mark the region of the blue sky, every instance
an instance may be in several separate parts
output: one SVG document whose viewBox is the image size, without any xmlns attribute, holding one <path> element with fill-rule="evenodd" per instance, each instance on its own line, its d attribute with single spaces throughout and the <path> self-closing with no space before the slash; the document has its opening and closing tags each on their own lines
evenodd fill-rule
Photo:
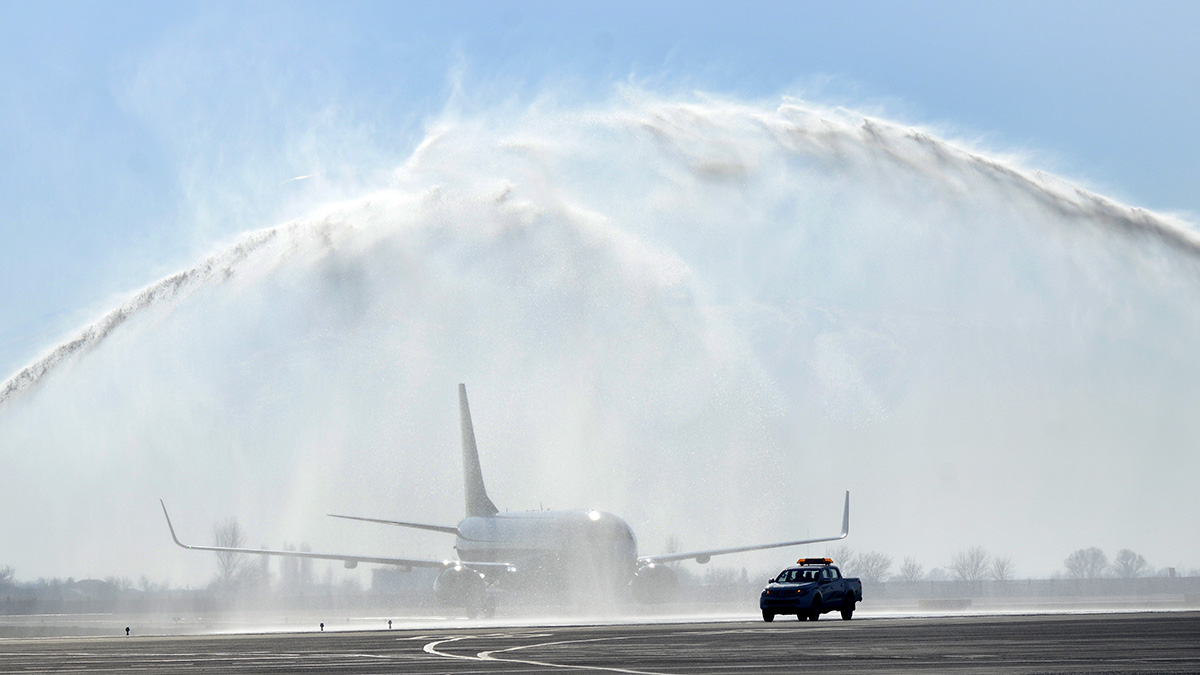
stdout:
<svg viewBox="0 0 1200 675">
<path fill-rule="evenodd" d="M 397 163 L 421 140 L 423 124 L 453 101 L 476 109 L 528 100 L 547 91 L 583 101 L 605 99 L 622 81 L 665 92 L 700 90 L 750 98 L 796 96 L 869 110 L 895 119 L 929 125 L 992 149 L 1028 153 L 1028 163 L 1082 180 L 1104 194 L 1155 210 L 1200 213 L 1200 134 L 1200 49 L 1194 39 L 1200 12 L 1196 3 L 1069 2 L 603 3 L 550 2 L 424 3 L 6 3 L 0 11 L 0 335 L 0 369 L 8 374 L 106 307 L 117 297 L 187 264 L 237 232 L 274 223 L 310 204 L 286 180 L 315 170 L 352 175 Z"/>
</svg>

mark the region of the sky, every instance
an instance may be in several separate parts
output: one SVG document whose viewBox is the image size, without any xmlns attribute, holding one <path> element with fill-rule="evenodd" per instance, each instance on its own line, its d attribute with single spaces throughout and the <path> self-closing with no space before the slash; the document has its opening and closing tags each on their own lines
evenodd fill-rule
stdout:
<svg viewBox="0 0 1200 675">
<path fill-rule="evenodd" d="M 631 81 L 665 91 L 703 90 L 754 98 L 787 95 L 885 113 L 893 119 L 937 126 L 1003 151 L 1030 154 L 1034 165 L 1076 179 L 1132 205 L 1165 212 L 1200 213 L 1197 117 L 1200 110 L 1200 49 L 1192 38 L 1200 13 L 1194 3 L 1064 2 L 611 3 L 305 3 L 8 3 L 0 27 L 0 270 L 0 369 L 11 373 L 119 297 L 190 262 L 237 232 L 268 225 L 298 212 L 285 180 L 331 165 L 359 164 L 364 171 L 403 158 L 421 138 L 422 125 L 456 98 L 478 102 L 527 100 L 549 89 L 584 101 L 609 96 L 615 84 Z M 313 138 L 325 132 L 344 134 L 342 156 Z"/>
<path fill-rule="evenodd" d="M 923 182 L 873 173 L 869 160 L 851 157 L 867 196 L 828 220 L 864 230 L 820 233 L 808 242 L 832 264 L 800 271 L 816 291 L 792 305 L 783 264 L 762 284 L 718 253 L 725 240 L 682 237 L 671 218 L 736 220 L 740 198 L 759 230 L 737 241 L 770 250 L 771 209 L 827 208 L 816 187 L 851 199 L 862 196 L 832 168 L 827 182 L 765 144 L 737 100 L 782 126 L 838 117 L 840 108 L 930 130 L 970 148 L 1061 176 L 1117 202 L 1171 215 L 1195 232 L 1200 60 L 1193 36 L 1200 10 L 1192 3 L 1053 2 L 625 3 L 81 3 L 5 5 L 0 27 L 0 371 L 14 372 L 146 286 L 225 247 L 244 233 L 302 217 L 385 184 L 398 165 L 474 189 L 494 166 L 530 178 L 523 197 L 552 201 L 536 180 L 556 178 L 563 193 L 626 226 L 592 265 L 602 291 L 578 296 L 595 316 L 561 308 L 569 326 L 605 335 L 596 318 L 643 289 L 638 274 L 651 269 L 672 316 L 660 326 L 653 307 L 635 306 L 625 320 L 662 329 L 646 337 L 646 355 L 598 339 L 591 353 L 703 386 L 670 365 L 678 339 L 714 374 L 758 381 L 737 351 L 755 349 L 798 373 L 783 401 L 807 404 L 804 452 L 839 446 L 845 462 L 929 482 L 943 496 L 969 500 L 972 489 L 953 453 L 971 454 L 970 468 L 1019 482 L 1040 451 L 1060 452 L 1048 465 L 1068 471 L 1089 447 L 1099 458 L 1080 474 L 1111 490 L 1123 472 L 1137 482 L 1127 501 L 1107 500 L 1128 533 L 1144 515 L 1128 507 L 1152 491 L 1156 475 L 1121 463 L 1126 448 L 1152 442 L 1181 458 L 1194 437 L 1191 284 L 1171 298 L 1174 268 L 1121 260 L 1123 248 L 1052 235 L 1046 252 L 1022 248 L 1027 231 L 992 233 L 994 213 L 1030 214 L 1023 227 L 1060 227 L 1020 185 L 990 189 L 965 158 L 962 182 L 978 190 L 980 213 L 960 196 L 949 198 Z M 260 479 L 293 446 L 307 448 L 296 483 L 317 483 L 326 459 L 346 486 L 378 475 L 317 448 L 354 439 L 375 462 L 385 462 L 391 437 L 453 444 L 453 402 L 404 391 L 395 400 L 430 413 L 448 409 L 450 424 L 413 432 L 405 419 L 373 426 L 388 409 L 353 398 L 358 391 L 384 398 L 397 380 L 428 385 L 440 371 L 415 374 L 373 362 L 381 344 L 426 344 L 407 326 L 346 335 L 362 352 L 336 350 L 321 331 L 347 318 L 335 312 L 309 323 L 300 287 L 317 294 L 394 287 L 398 273 L 365 253 L 363 278 L 336 266 L 314 281 L 290 268 L 271 277 L 273 249 L 244 265 L 262 287 L 200 290 L 170 323 L 150 311 L 147 325 L 67 374 L 82 383 L 78 398 L 62 383 L 9 428 L 34 444 L 62 401 L 71 422 L 46 434 L 47 457 L 68 456 L 79 435 L 104 428 L 94 471 L 112 471 L 111 458 L 144 460 L 146 476 L 174 475 L 165 467 L 201 465 L 160 455 L 177 429 L 196 432 L 179 447 L 212 452 Z M 729 201 L 636 140 L 615 140 L 575 109 L 614 109 L 630 119 L 669 117 L 673 99 L 699 101 L 698 158 L 730 146 L 759 162 Z M 611 419 L 631 420 L 638 438 L 680 444 L 710 440 L 786 445 L 801 425 L 742 429 L 740 412 L 771 408 L 773 399 L 745 384 L 711 420 L 734 421 L 728 428 L 689 427 L 680 435 L 640 418 L 632 403 L 605 403 Z M 555 375 L 534 370 L 530 381 L 472 407 L 510 448 L 530 436 L 553 448 L 559 429 L 539 429 L 535 411 L 502 421 L 521 396 L 577 414 L 570 396 L 555 396 Z M 733 316 L 730 325 L 755 327 L 728 342 L 708 311 L 737 306 L 738 298 L 708 297 L 704 312 L 672 304 L 715 279 L 778 295 L 780 316 Z M 663 213 L 657 191 L 615 203 L 608 191 L 642 171 L 631 151 L 664 168 L 644 184 L 677 181 L 694 202 Z M 879 534 L 921 514 L 916 497 L 888 510 L 884 475 L 863 481 L 877 493 L 861 502 Z M 469 256 L 390 233 L 381 239 L 430 263 L 431 289 Z M 499 152 L 513 128 L 533 140 L 563 139 L 548 168 L 532 169 Z M 506 270 L 484 266 L 474 291 L 496 307 L 524 313 L 548 300 L 523 287 L 514 299 L 489 295 Z M 108 410 L 86 401 L 128 370 L 131 387 L 113 395 L 114 411 L 152 411 L 163 419 L 106 427 Z M 297 333 L 282 361 L 262 356 L 277 345 L 261 333 L 239 334 L 237 318 L 255 317 Z M 171 478 L 200 533 L 205 491 L 238 498 L 237 485 L 204 488 Z M 1018 516 L 1038 518 L 1040 476 L 1011 497 Z M 520 375 L 510 363 L 471 383 L 493 394 Z M 361 303 L 371 317 L 411 300 L 383 290 Z M 272 505 L 260 486 L 241 485 L 246 511 L 253 518 Z M 918 217 L 947 226 L 948 233 L 892 239 Z M 630 391 L 640 386 L 636 367 L 596 385 L 597 391 Z M 771 183 L 773 165 L 808 182 L 795 198 Z M 693 421 L 704 400 L 664 403 L 665 413 Z M 270 420 L 271 404 L 294 395 L 303 414 Z M 969 532 L 979 527 L 951 509 L 930 519 Z M 242 362 L 273 372 L 259 388 L 240 379 Z M 863 286 L 862 264 L 877 266 L 892 288 Z M 905 266 L 927 254 L 925 245 L 950 251 L 916 273 Z M 129 453 L 140 432 L 163 443 L 145 457 Z M 523 326 L 485 312 L 479 323 L 519 334 Z M 1200 564 L 1185 546 L 1161 551 L 1170 563 Z M 933 175 L 921 146 L 896 154 Z M 464 120 L 441 146 L 426 147 L 448 120 Z M 760 458 L 727 466 L 728 475 L 754 475 Z M 153 402 L 137 397 L 165 383 L 180 390 Z M 647 458 L 594 460 L 602 473 Z M 771 320 L 804 333 L 793 350 Z M 38 477 L 49 470 L 22 455 L 21 470 Z M 638 511 L 659 541 L 669 527 Z M 891 408 L 902 411 L 878 424 L 857 421 Z M 531 361 L 546 355 L 503 333 Z M 542 457 L 546 484 L 558 476 L 554 457 Z M 832 382 L 824 400 L 799 385 Z M 328 425 L 309 435 L 302 426 L 306 414 Z M 520 479 L 501 473 L 505 493 L 517 494 Z M 897 187 L 934 196 L 928 209 Z M 1188 479 L 1183 470 L 1161 477 L 1169 488 Z M 841 385 L 860 375 L 871 395 Z M 622 440 L 610 429 L 585 444 Z M 462 317 L 425 307 L 447 325 Z M 226 420 L 222 408 L 260 412 Z M 4 438 L 0 450 L 23 452 L 24 445 Z M 376 217 L 358 201 L 344 212 Z M 777 110 L 781 101 L 798 101 L 802 112 Z M 636 481 L 618 492 L 634 505 Z M 241 447 L 264 448 L 261 456 L 237 456 Z M 908 453 L 881 454 L 893 440 Z M 1050 573 L 1055 559 L 1026 572 Z M 348 251 L 367 245 L 346 234 Z M 686 479 L 711 475 L 693 465 Z M 438 504 L 418 504 L 436 520 Z M 151 508 L 145 529 L 161 526 Z M 546 250 L 571 247 L 550 237 Z M 1010 463 L 995 458 L 1021 446 Z M 162 495 L 155 485 L 137 503 Z"/>
</svg>

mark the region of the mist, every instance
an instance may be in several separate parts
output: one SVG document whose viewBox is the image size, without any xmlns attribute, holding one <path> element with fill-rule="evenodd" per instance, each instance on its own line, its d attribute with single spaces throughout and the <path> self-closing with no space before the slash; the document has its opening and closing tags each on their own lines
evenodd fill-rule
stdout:
<svg viewBox="0 0 1200 675">
<path fill-rule="evenodd" d="M 687 550 L 835 534 L 843 490 L 852 490 L 850 545 L 938 567 L 974 544 L 1011 557 L 1018 576 L 1050 575 L 1079 547 L 1133 548 L 1157 566 L 1200 567 L 1200 545 L 1192 535 L 1200 430 L 1200 237 L 1185 219 L 1132 208 L 1003 155 L 923 129 L 797 100 L 747 101 L 704 95 L 670 97 L 628 88 L 608 103 L 570 106 L 546 97 L 524 107 L 443 114 L 409 158 L 353 197 L 325 204 L 301 218 L 247 233 L 191 267 L 136 292 L 0 385 L 0 508 L 5 514 L 3 560 L 23 576 L 145 576 L 182 585 L 207 583 L 216 560 L 173 547 L 156 500 L 165 499 L 182 539 L 208 544 L 214 522 L 236 515 L 254 546 L 306 542 L 318 551 L 442 558 L 453 555 L 448 537 L 329 520 L 328 512 L 453 525 L 463 516 L 456 383 L 467 383 L 487 489 L 501 510 L 592 507 L 620 515 L 633 527 L 642 554 L 660 553 L 672 536 Z M 784 565 L 796 555 L 774 551 L 713 562 L 753 569 Z"/>
</svg>

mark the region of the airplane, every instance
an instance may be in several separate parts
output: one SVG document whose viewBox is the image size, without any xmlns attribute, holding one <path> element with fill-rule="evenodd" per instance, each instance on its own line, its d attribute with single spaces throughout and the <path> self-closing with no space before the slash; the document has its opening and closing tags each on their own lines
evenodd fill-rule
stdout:
<svg viewBox="0 0 1200 675">
<path fill-rule="evenodd" d="M 596 510 L 500 512 L 486 492 L 465 387 L 459 383 L 459 393 L 466 517 L 454 527 L 348 515 L 326 514 L 336 518 L 425 530 L 454 535 L 457 559 L 433 560 L 315 552 L 192 545 L 179 541 L 164 503 L 160 501 L 174 544 L 192 550 L 343 561 L 344 567 L 353 569 L 360 563 L 391 565 L 407 570 L 420 567 L 442 569 L 434 582 L 434 595 L 443 606 L 465 608 L 472 614 L 494 612 L 494 592 L 506 591 L 544 593 L 572 604 L 603 602 L 627 597 L 644 603 L 664 602 L 673 596 L 678 583 L 675 571 L 664 564 L 688 559 L 704 565 L 715 556 L 841 540 L 849 535 L 849 491 L 846 491 L 841 532 L 836 536 L 651 555 L 638 555 L 635 536 L 627 523 L 616 515 Z"/>
</svg>

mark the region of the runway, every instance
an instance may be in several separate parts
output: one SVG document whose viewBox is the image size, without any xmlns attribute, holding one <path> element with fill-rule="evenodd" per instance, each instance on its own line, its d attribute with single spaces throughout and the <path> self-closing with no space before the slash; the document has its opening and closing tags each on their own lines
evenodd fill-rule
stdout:
<svg viewBox="0 0 1200 675">
<path fill-rule="evenodd" d="M 0 673 L 60 672 L 253 673 L 541 673 L 584 672 L 674 675 L 710 673 L 825 672 L 888 673 L 1200 673 L 1200 612 L 1153 613 L 899 618 L 858 618 L 848 621 L 827 617 L 816 623 L 791 621 L 552 626 L 509 628 L 498 626 L 456 628 L 167 637 L 0 639 Z"/>
</svg>

